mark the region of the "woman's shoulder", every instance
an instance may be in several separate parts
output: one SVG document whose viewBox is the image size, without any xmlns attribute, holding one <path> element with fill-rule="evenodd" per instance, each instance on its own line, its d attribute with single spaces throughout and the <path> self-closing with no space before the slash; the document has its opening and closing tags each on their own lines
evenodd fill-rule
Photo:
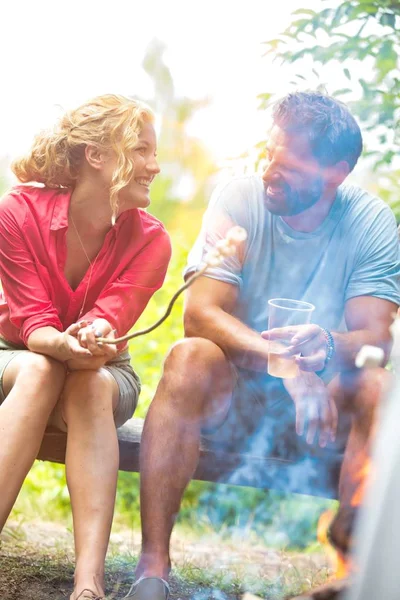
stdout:
<svg viewBox="0 0 400 600">
<path fill-rule="evenodd" d="M 121 219 L 116 220 L 118 229 L 117 238 L 121 247 L 123 252 L 127 252 L 134 260 L 139 252 L 143 261 L 150 261 L 154 264 L 167 265 L 171 256 L 172 248 L 170 237 L 163 223 L 158 219 L 146 211 L 142 209 L 135 208 L 124 212 Z"/>
<path fill-rule="evenodd" d="M 66 190 L 59 188 L 55 189 L 42 186 L 38 184 L 17 184 L 10 188 L 1 198 L 1 203 L 10 204 L 33 203 L 39 201 L 53 201 L 61 195 L 65 194 Z"/>
<path fill-rule="evenodd" d="M 141 227 L 144 234 L 150 237 L 158 236 L 167 237 L 169 238 L 169 235 L 164 224 L 157 218 L 153 215 L 142 209 L 137 209 L 136 215 Z"/>
<path fill-rule="evenodd" d="M 14 186 L 5 193 L 0 201 L 0 212 L 3 216 L 8 213 L 14 215 L 14 220 L 21 222 L 29 218 L 31 214 L 35 220 L 44 221 L 48 220 L 54 212 L 54 207 L 61 202 L 63 198 L 67 199 L 71 191 L 64 188 L 54 189 L 32 184 L 19 184 Z"/>
<path fill-rule="evenodd" d="M 34 193 L 33 186 L 19 185 L 15 185 L 5 192 L 2 196 L 0 200 L 0 211 L 3 215 L 7 213 L 14 214 L 15 216 L 27 213 L 26 212 L 27 204 L 26 200 L 33 191 Z"/>
</svg>

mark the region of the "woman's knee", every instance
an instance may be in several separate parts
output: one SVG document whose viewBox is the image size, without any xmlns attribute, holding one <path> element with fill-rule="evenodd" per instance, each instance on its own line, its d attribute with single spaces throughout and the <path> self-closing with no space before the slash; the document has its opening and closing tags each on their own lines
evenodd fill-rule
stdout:
<svg viewBox="0 0 400 600">
<path fill-rule="evenodd" d="M 87 414 L 91 417 L 94 416 L 100 416 L 112 413 L 118 397 L 118 387 L 116 382 L 110 373 L 104 369 L 97 370 L 84 370 L 71 372 L 67 376 L 61 398 L 61 404 L 63 419 L 67 423 L 69 418 L 72 413 Z"/>
<path fill-rule="evenodd" d="M 63 387 L 66 375 L 66 370 L 64 364 L 50 357 L 32 352 L 27 351 L 21 354 L 12 361 L 11 361 L 4 374 L 3 379 L 3 386 L 6 396 L 16 384 L 24 387 L 28 392 L 38 392 L 38 402 L 42 398 L 47 401 L 47 399 L 53 399 L 55 403 Z"/>
</svg>

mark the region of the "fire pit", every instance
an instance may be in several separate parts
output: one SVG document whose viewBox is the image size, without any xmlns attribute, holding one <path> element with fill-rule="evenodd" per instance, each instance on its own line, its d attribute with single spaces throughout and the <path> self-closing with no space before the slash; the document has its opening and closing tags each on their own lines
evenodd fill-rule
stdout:
<svg viewBox="0 0 400 600">
<path fill-rule="evenodd" d="M 344 598 L 344 594 L 349 588 L 349 579 L 341 579 L 327 584 L 307 594 L 298 596 L 289 600 L 341 600 Z"/>
</svg>

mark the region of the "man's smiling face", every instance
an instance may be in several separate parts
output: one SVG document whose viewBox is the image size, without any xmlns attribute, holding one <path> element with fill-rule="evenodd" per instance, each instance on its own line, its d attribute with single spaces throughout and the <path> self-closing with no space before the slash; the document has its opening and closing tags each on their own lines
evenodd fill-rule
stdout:
<svg viewBox="0 0 400 600">
<path fill-rule="evenodd" d="M 293 216 L 301 213 L 316 204 L 323 194 L 325 189 L 324 170 L 317 159 L 313 157 L 309 140 L 305 133 L 287 133 L 275 124 L 271 131 L 266 148 L 267 162 L 262 178 L 264 183 L 265 193 L 265 202 L 268 210 L 274 214 L 284 216 Z"/>
</svg>

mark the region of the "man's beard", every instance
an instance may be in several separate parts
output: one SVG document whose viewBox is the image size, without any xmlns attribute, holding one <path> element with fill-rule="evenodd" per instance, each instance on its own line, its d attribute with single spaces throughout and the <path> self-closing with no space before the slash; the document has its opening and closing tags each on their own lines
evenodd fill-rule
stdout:
<svg viewBox="0 0 400 600">
<path fill-rule="evenodd" d="M 267 199 L 267 209 L 273 214 L 284 216 L 295 216 L 314 206 L 320 200 L 323 190 L 323 182 L 322 178 L 317 178 L 311 183 L 309 189 L 300 191 L 292 188 L 285 182 L 283 182 L 282 189 L 283 195 L 282 199 L 277 200 L 272 196 L 265 192 Z"/>
</svg>

